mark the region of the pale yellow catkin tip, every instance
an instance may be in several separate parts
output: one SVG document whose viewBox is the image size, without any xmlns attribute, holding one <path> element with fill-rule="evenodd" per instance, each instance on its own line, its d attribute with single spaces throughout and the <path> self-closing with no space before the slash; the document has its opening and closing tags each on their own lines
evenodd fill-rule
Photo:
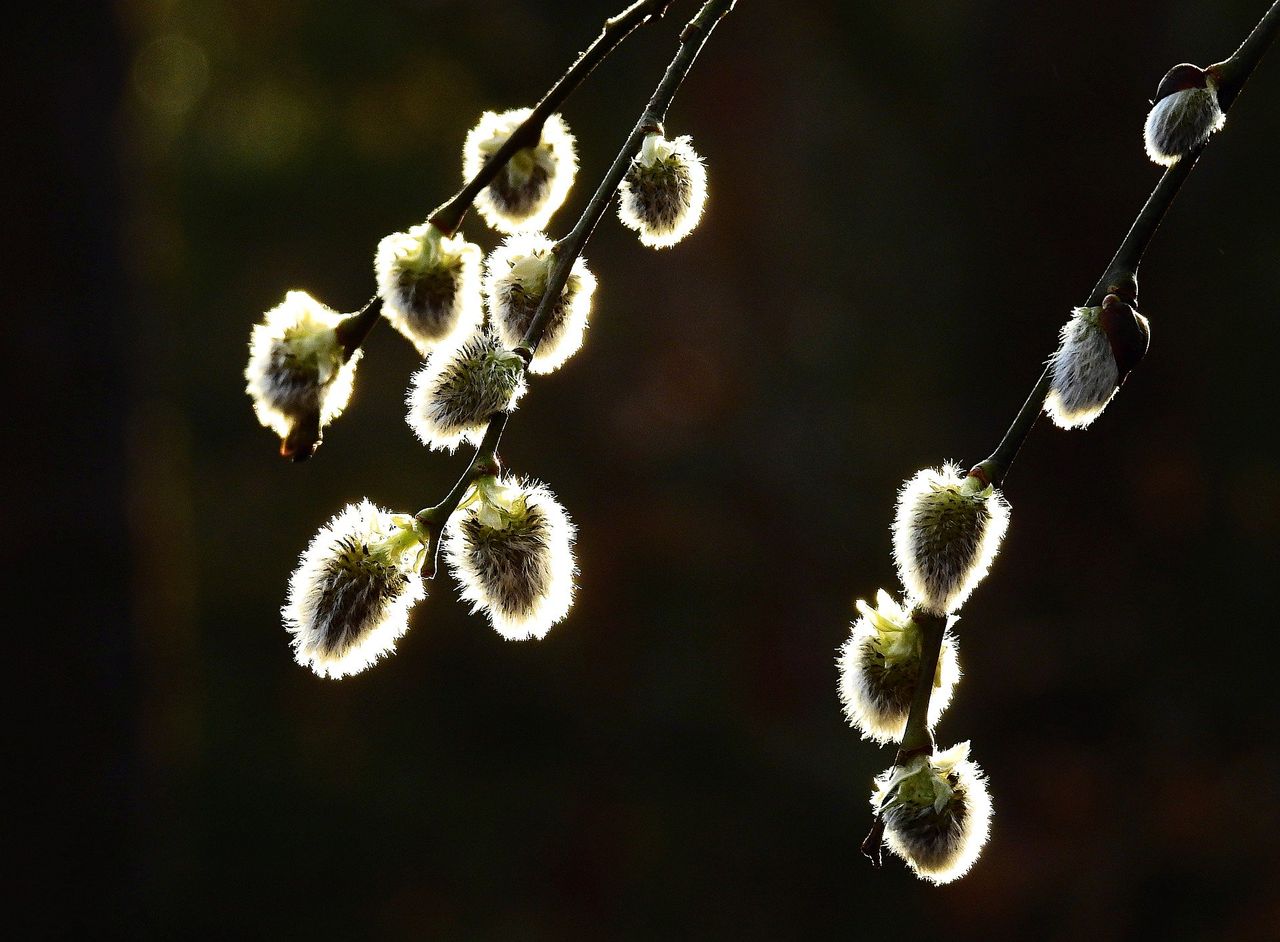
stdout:
<svg viewBox="0 0 1280 942">
<path fill-rule="evenodd" d="M 935 884 L 949 883 L 969 872 L 989 838 L 992 807 L 986 780 L 980 768 L 969 759 L 969 742 L 964 742 L 942 752 L 910 759 L 905 766 L 892 767 L 876 778 L 871 804 L 884 825 L 884 842 L 891 852 L 903 859 L 918 876 Z"/>
</svg>

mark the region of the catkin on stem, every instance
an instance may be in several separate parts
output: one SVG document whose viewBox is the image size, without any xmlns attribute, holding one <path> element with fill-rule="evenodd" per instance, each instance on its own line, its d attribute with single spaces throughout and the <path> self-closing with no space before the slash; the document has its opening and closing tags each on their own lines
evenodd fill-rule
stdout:
<svg viewBox="0 0 1280 942">
<path fill-rule="evenodd" d="M 314 535 L 290 581 L 288 600 L 281 612 L 298 662 L 322 677 L 339 678 L 360 672 L 394 649 L 395 642 L 408 630 L 408 610 L 426 594 L 416 566 L 422 545 L 410 518 L 400 518 L 364 500 L 347 506 Z"/>
<path fill-rule="evenodd" d="M 544 485 L 521 478 L 478 480 L 472 498 L 450 522 L 443 547 L 452 571 L 459 582 L 463 599 L 471 602 L 473 611 L 485 610 L 495 630 L 509 640 L 540 639 L 567 614 L 573 601 L 575 565 L 572 548 L 575 529 L 561 505 Z"/>
</svg>

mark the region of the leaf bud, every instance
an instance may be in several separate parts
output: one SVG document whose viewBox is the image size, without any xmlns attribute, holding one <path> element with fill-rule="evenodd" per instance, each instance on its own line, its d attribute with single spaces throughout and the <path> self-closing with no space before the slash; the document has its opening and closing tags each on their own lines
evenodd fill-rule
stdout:
<svg viewBox="0 0 1280 942">
<path fill-rule="evenodd" d="M 1076 308 L 1061 330 L 1059 347 L 1049 360 L 1050 388 L 1044 403 L 1044 412 L 1062 429 L 1085 428 L 1101 414 L 1129 373 L 1145 355 L 1150 339 L 1149 321 L 1116 294 L 1108 294 L 1100 306 Z"/>
<path fill-rule="evenodd" d="M 1185 63 L 1173 67 L 1160 82 L 1144 127 L 1145 152 L 1154 163 L 1170 167 L 1183 156 L 1204 145 L 1212 134 L 1223 127 L 1226 117 L 1219 105 L 1215 83 L 1211 73 L 1192 64 Z"/>
</svg>

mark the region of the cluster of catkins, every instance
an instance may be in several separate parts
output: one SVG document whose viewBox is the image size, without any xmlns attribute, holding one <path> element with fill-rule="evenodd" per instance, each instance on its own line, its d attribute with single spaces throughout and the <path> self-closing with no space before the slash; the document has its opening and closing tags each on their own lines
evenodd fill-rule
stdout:
<svg viewBox="0 0 1280 942">
<path fill-rule="evenodd" d="M 893 554 L 906 595 L 903 604 L 881 590 L 874 607 L 861 600 L 855 604 L 860 616 L 838 654 L 839 692 L 847 720 L 867 738 L 881 744 L 902 742 L 921 678 L 925 621 L 946 618 L 939 655 L 933 670 L 925 724 L 929 741 L 961 675 L 953 630 L 959 608 L 987 573 L 1008 527 L 1009 506 L 981 465 L 965 475 L 952 463 L 941 468 L 919 471 L 899 491 L 893 531 Z M 991 803 L 983 773 L 969 758 L 968 741 L 944 751 L 907 749 L 893 766 L 875 778 L 871 804 L 883 830 L 883 843 L 923 878 L 944 884 L 966 873 L 976 859 L 988 837 Z M 1060 332 L 1060 345 L 1048 362 L 1050 383 L 1042 410 L 1063 429 L 1085 428 L 1098 417 L 1148 349 L 1150 330 L 1148 320 L 1136 311 L 1136 280 L 1131 273 L 1119 273 L 1100 305 L 1077 308 Z M 1152 161 L 1168 167 L 1198 150 L 1224 124 L 1212 71 L 1185 64 L 1173 68 L 1161 81 L 1145 126 L 1145 148 Z"/>
<path fill-rule="evenodd" d="M 839 653 L 839 690 L 848 722 L 877 743 L 901 742 L 923 669 L 924 621 L 946 619 L 941 648 L 933 673 L 926 724 L 931 732 L 948 704 L 960 675 L 954 629 L 957 611 L 988 571 L 1008 525 L 1009 505 L 978 469 L 966 475 L 950 462 L 939 469 L 924 469 L 905 483 L 899 493 L 893 531 L 894 557 L 906 595 L 903 604 L 882 590 L 874 607 L 859 599 L 859 616 Z M 968 870 L 987 839 L 991 809 L 983 773 L 968 757 L 969 745 L 966 741 L 938 754 L 916 754 L 877 777 L 871 804 L 884 829 L 884 843 L 920 876 L 938 884 L 954 880 Z"/>
<path fill-rule="evenodd" d="M 464 442 L 479 446 L 491 418 L 514 409 L 526 390 L 525 375 L 555 372 L 582 346 L 597 280 L 578 257 L 559 296 L 549 306 L 537 335 L 530 331 L 556 260 L 557 244 L 541 231 L 565 200 L 577 171 L 576 142 L 559 114 L 543 122 L 538 143 L 517 150 L 475 200 L 481 217 L 507 238 L 483 260 L 480 247 L 427 222 L 383 239 L 376 250 L 375 271 L 382 314 L 425 358 L 407 393 L 407 421 L 424 446 L 451 452 Z M 407 629 L 409 609 L 426 595 L 420 570 L 436 557 L 429 527 L 418 517 L 390 513 L 364 501 L 346 507 L 315 535 L 292 578 L 283 615 L 298 661 L 322 676 L 339 677 L 358 672 L 388 652 Z M 494 629 L 507 639 L 541 638 L 568 613 L 574 592 L 573 524 L 550 490 L 525 478 L 495 474 L 476 478 L 443 529 L 442 549 L 464 599 L 487 614 Z M 348 406 L 360 350 L 349 351 L 343 336 L 344 317 L 300 291 L 293 291 L 253 329 L 246 380 L 259 420 L 281 437 L 281 453 L 298 461 L 311 455 L 325 427 Z M 655 128 L 644 139 L 619 190 L 619 218 L 649 246 L 666 247 L 687 236 L 701 216 L 706 194 L 706 170 L 685 136 L 669 141 Z M 463 180 L 473 178 L 532 113 L 528 108 L 486 114 L 466 137 Z"/>
</svg>

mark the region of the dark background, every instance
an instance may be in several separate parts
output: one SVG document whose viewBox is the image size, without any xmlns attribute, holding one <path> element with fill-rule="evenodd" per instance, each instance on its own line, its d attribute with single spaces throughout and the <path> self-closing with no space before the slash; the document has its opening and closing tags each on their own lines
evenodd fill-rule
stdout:
<svg viewBox="0 0 1280 942">
<path fill-rule="evenodd" d="M 459 144 L 480 111 L 532 104 L 621 2 L 378 2 L 140 0 L 55 6 L 15 19 L 6 44 L 10 172 L 5 548 L 21 705 L 11 716 L 15 777 L 30 795 L 7 814 L 40 837 L 20 858 L 24 933 L 510 939 L 714 937 L 1262 939 L 1280 923 L 1275 584 L 1280 505 L 1274 386 L 1280 291 L 1280 51 L 1265 61 L 1173 208 L 1142 268 L 1142 308 L 1154 326 L 1150 357 L 1087 433 L 1038 427 L 1006 484 L 1013 522 L 1002 554 L 958 626 L 965 678 L 938 732 L 943 745 L 971 738 L 997 809 L 991 842 L 970 876 L 941 889 L 918 882 L 895 860 L 876 873 L 859 857 L 871 777 L 892 760 L 843 724 L 833 662 L 857 598 L 894 585 L 888 530 L 895 487 L 921 466 L 984 458 L 1022 402 L 1072 305 L 1083 301 L 1157 177 L 1139 140 L 1148 98 L 1169 65 L 1224 59 L 1263 12 L 1262 0 L 1101 3 L 741 3 L 711 40 L 670 113 L 669 132 L 692 134 L 710 169 L 711 197 L 703 225 L 675 250 L 655 254 L 607 218 L 586 252 L 600 283 L 588 344 L 565 370 L 535 381 L 503 441 L 506 464 L 549 482 L 577 523 L 581 590 L 571 616 L 540 643 L 505 643 L 439 578 L 394 657 L 345 682 L 322 681 L 292 662 L 278 612 L 295 558 L 319 524 L 360 495 L 405 512 L 437 501 L 465 462 L 420 449 L 401 419 L 413 350 L 385 326 L 371 336 L 352 405 L 311 464 L 289 467 L 254 420 L 241 378 L 250 324 L 294 286 L 350 311 L 372 294 L 371 254 L 380 236 L 418 222 L 459 184 Z M 695 5 L 681 0 L 667 20 L 640 30 L 564 108 L 582 150 L 580 181 L 550 230 L 563 235 L 633 122 Z M 496 240 L 473 218 L 465 231 L 487 248 Z"/>
</svg>

